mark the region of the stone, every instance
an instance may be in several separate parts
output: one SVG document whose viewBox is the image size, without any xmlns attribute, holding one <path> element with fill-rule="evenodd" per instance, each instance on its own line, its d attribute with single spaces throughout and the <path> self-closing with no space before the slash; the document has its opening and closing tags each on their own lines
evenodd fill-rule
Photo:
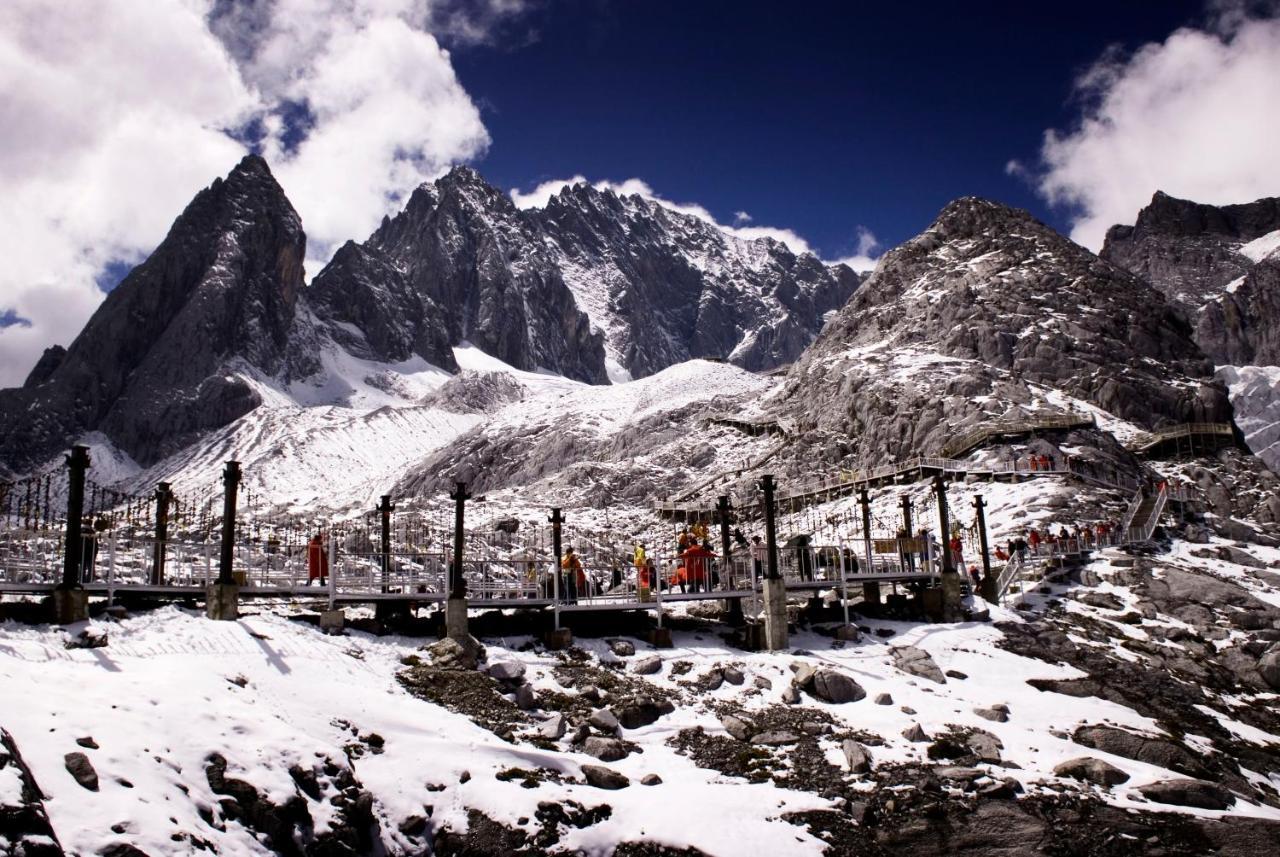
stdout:
<svg viewBox="0 0 1280 857">
<path fill-rule="evenodd" d="M 872 759 L 869 752 L 863 745 L 852 739 L 845 739 L 842 744 L 842 749 L 851 773 L 866 773 L 870 771 Z"/>
<path fill-rule="evenodd" d="M 795 662 L 791 664 L 791 669 L 793 673 L 792 684 L 797 687 L 804 688 L 809 686 L 818 670 L 812 665 L 804 662 Z"/>
<path fill-rule="evenodd" d="M 97 773 L 89 759 L 84 753 L 72 752 L 64 755 L 64 764 L 66 769 L 81 787 L 94 792 L 99 791 L 99 782 Z"/>
<path fill-rule="evenodd" d="M 1177 779 L 1156 782 L 1137 789 L 1144 797 L 1157 803 L 1213 810 L 1226 810 L 1235 800 L 1231 794 L 1215 784 L 1201 780 L 1191 779 Z"/>
<path fill-rule="evenodd" d="M 979 716 L 994 722 L 1006 722 L 1010 719 L 1007 711 L 1003 711 L 993 708 L 974 708 L 973 712 Z"/>
<path fill-rule="evenodd" d="M 647 786 L 654 786 L 662 784 L 663 782 L 662 778 L 656 774 L 646 774 L 641 780 L 641 784 Z"/>
<path fill-rule="evenodd" d="M 712 669 L 697 681 L 701 689 L 707 692 L 718 690 L 724 683 L 724 677 L 722 671 L 718 669 Z"/>
<path fill-rule="evenodd" d="M 514 683 L 523 682 L 526 672 L 525 664 L 515 661 L 501 661 L 490 665 L 487 669 L 488 675 L 498 681 Z"/>
<path fill-rule="evenodd" d="M 934 775 L 941 779 L 965 782 L 970 782 L 986 776 L 986 772 L 977 768 L 961 766 L 941 766 L 933 769 Z"/>
<path fill-rule="evenodd" d="M 946 678 L 929 653 L 917 647 L 911 646 L 895 647 L 891 650 L 894 666 L 901 671 L 940 684 L 946 684 Z"/>
<path fill-rule="evenodd" d="M 403 820 L 398 826 L 399 833 L 409 837 L 416 837 L 423 833 L 427 828 L 428 822 L 425 816 L 419 815 L 410 815 Z"/>
<path fill-rule="evenodd" d="M 620 760 L 626 757 L 630 752 L 623 742 L 615 738 L 609 738 L 598 736 L 589 736 L 582 744 L 582 752 L 592 756 L 602 761 L 609 762 Z"/>
<path fill-rule="evenodd" d="M 635 661 L 632 666 L 632 672 L 638 675 L 653 675 L 659 673 L 662 668 L 662 660 L 660 656 L 654 655 L 650 655 Z"/>
<path fill-rule="evenodd" d="M 589 716 L 588 722 L 591 726 L 609 735 L 616 735 L 620 729 L 620 724 L 618 719 L 613 712 L 607 709 L 598 709 Z"/>
<path fill-rule="evenodd" d="M 523 710 L 527 711 L 535 709 L 537 705 L 535 694 L 531 686 L 527 684 L 521 684 L 516 688 L 514 701 L 517 707 Z"/>
<path fill-rule="evenodd" d="M 966 738 L 966 747 L 983 762 L 1000 762 L 1001 756 L 1002 742 L 995 736 L 983 730 L 976 730 Z"/>
<path fill-rule="evenodd" d="M 818 699 L 835 704 L 840 704 L 862 700 L 866 695 L 865 690 L 853 679 L 841 673 L 826 669 L 820 669 L 814 675 L 811 691 Z"/>
<path fill-rule="evenodd" d="M 1085 781 L 1107 788 L 1127 782 L 1130 776 L 1123 771 L 1104 761 L 1093 757 L 1080 757 L 1059 763 L 1054 769 L 1055 776 L 1064 777 Z"/>
<path fill-rule="evenodd" d="M 746 722 L 739 718 L 732 715 L 723 715 L 720 719 L 721 724 L 729 735 L 740 741 L 748 741 L 751 735 L 751 728 Z"/>
<path fill-rule="evenodd" d="M 1102 609 L 1117 611 L 1124 607 L 1124 603 L 1120 598 L 1113 594 L 1108 592 L 1103 592 L 1089 591 L 1078 596 L 1078 600 L 1084 604 Z"/>
<path fill-rule="evenodd" d="M 771 746 L 777 746 L 797 743 L 801 738 L 797 735 L 790 732 L 778 730 L 772 730 L 761 732 L 751 736 L 749 743 L 758 745 Z"/>
<path fill-rule="evenodd" d="M 782 691 L 781 700 L 784 704 L 791 705 L 800 703 L 800 693 L 794 685 L 790 685 Z"/>
<path fill-rule="evenodd" d="M 1280 691 L 1280 649 L 1275 649 L 1266 653 L 1258 660 L 1257 671 L 1273 690 Z"/>
<path fill-rule="evenodd" d="M 607 790 L 618 790 L 630 786 L 630 780 L 623 774 L 607 767 L 587 764 L 581 766 L 581 770 L 587 783 L 594 787 Z"/>
<path fill-rule="evenodd" d="M 483 647 L 473 637 L 462 640 L 447 637 L 427 647 L 434 666 L 439 669 L 460 671 L 477 669 L 479 663 L 483 656 Z"/>
<path fill-rule="evenodd" d="M 614 655 L 621 657 L 627 657 L 632 656 L 636 653 L 635 645 L 631 641 L 618 639 L 609 641 L 609 648 Z"/>
<path fill-rule="evenodd" d="M 659 702 L 649 697 L 641 696 L 634 696 L 625 698 L 612 703 L 609 709 L 614 716 L 619 725 L 626 729 L 638 729 L 656 722 L 662 715 L 670 713 L 674 710 L 674 706 L 669 702 Z"/>
<path fill-rule="evenodd" d="M 90 735 L 85 737 L 77 738 L 76 741 L 77 745 L 89 749 L 100 749 L 98 744 Z"/>
<path fill-rule="evenodd" d="M 585 723 L 580 723 L 575 726 L 570 740 L 573 745 L 581 745 L 591 735 L 589 726 Z"/>
<path fill-rule="evenodd" d="M 741 670 L 735 667 L 730 666 L 723 669 L 722 674 L 724 681 L 729 684 L 736 686 L 744 685 L 745 677 Z"/>
<path fill-rule="evenodd" d="M 1168 769 L 1190 777 L 1201 777 L 1207 775 L 1207 771 L 1197 757 L 1184 748 L 1165 739 L 1148 737 L 1110 726 L 1099 725 L 1079 727 L 1071 739 L 1081 745 L 1117 756 Z"/>
<path fill-rule="evenodd" d="M 558 740 L 565 735 L 567 727 L 566 719 L 563 715 L 558 713 L 553 715 L 538 726 L 537 733 L 539 736 L 550 740 Z"/>
<path fill-rule="evenodd" d="M 968 675 L 958 670 L 950 669 L 945 672 L 946 677 L 961 680 L 967 680 Z"/>
<path fill-rule="evenodd" d="M 875 704 L 882 705 L 893 705 L 893 699 L 891 694 L 887 693 L 881 693 L 876 696 L 874 700 Z"/>
<path fill-rule="evenodd" d="M 926 733 L 918 723 L 913 723 L 901 733 L 903 737 L 912 742 L 918 743 L 932 741 L 931 737 Z"/>
<path fill-rule="evenodd" d="M 756 676 L 754 679 L 754 683 L 755 687 L 764 690 L 772 689 L 772 681 L 768 678 L 764 676 Z"/>
</svg>

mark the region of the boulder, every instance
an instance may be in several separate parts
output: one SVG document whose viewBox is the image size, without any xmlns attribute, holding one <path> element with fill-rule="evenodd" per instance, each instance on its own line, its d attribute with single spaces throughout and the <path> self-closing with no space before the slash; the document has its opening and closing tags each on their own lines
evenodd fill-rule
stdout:
<svg viewBox="0 0 1280 857">
<path fill-rule="evenodd" d="M 865 690 L 853 679 L 841 673 L 826 669 L 820 669 L 814 674 L 811 691 L 818 699 L 835 704 L 859 701 L 866 696 Z"/>
<path fill-rule="evenodd" d="M 903 730 L 902 735 L 909 741 L 918 743 L 932 741 L 931 737 L 926 733 L 918 723 L 915 723 Z"/>
<path fill-rule="evenodd" d="M 1080 757 L 1062 762 L 1054 768 L 1054 775 L 1090 782 L 1106 788 L 1126 782 L 1129 778 L 1128 774 L 1104 761 L 1093 757 Z"/>
<path fill-rule="evenodd" d="M 875 698 L 874 702 L 878 705 L 893 705 L 893 697 L 888 693 L 880 693 Z"/>
<path fill-rule="evenodd" d="M 647 786 L 653 786 L 662 784 L 663 780 L 658 774 L 646 774 L 641 780 L 641 784 Z"/>
<path fill-rule="evenodd" d="M 592 713 L 588 720 L 589 724 L 604 733 L 610 735 L 616 735 L 621 727 L 618 719 L 613 712 L 607 709 L 598 709 Z"/>
<path fill-rule="evenodd" d="M 729 735 L 740 741 L 748 741 L 751 735 L 751 728 L 746 722 L 739 718 L 732 715 L 725 715 L 720 718 L 721 724 Z"/>
<path fill-rule="evenodd" d="M 983 762 L 1000 762 L 1001 756 L 1002 742 L 994 735 L 984 730 L 976 730 L 966 738 L 966 747 Z"/>
<path fill-rule="evenodd" d="M 946 683 L 946 677 L 928 652 L 915 646 L 894 647 L 891 652 L 895 668 L 908 674 L 941 684 Z"/>
<path fill-rule="evenodd" d="M 652 698 L 645 696 L 635 696 L 625 698 L 612 703 L 609 709 L 615 717 L 617 722 L 625 729 L 635 729 L 655 723 L 662 715 L 670 713 L 675 709 L 671 702 L 659 702 Z"/>
<path fill-rule="evenodd" d="M 1072 740 L 1081 745 L 1114 755 L 1168 769 L 1187 776 L 1204 776 L 1207 772 L 1197 758 L 1186 749 L 1164 739 L 1147 737 L 1113 727 L 1100 725 L 1080 727 L 1072 736 Z"/>
<path fill-rule="evenodd" d="M 764 690 L 768 690 L 772 688 L 772 681 L 768 678 L 764 676 L 756 676 L 753 681 L 756 688 Z"/>
<path fill-rule="evenodd" d="M 514 683 L 523 682 L 526 671 L 525 664 L 515 661 L 500 661 L 489 666 L 487 670 L 488 675 L 498 681 Z"/>
<path fill-rule="evenodd" d="M 567 726 L 565 717 L 561 714 L 554 714 L 538 726 L 537 733 L 540 737 L 552 740 L 558 740 L 566 734 Z"/>
<path fill-rule="evenodd" d="M 530 685 L 522 683 L 516 688 L 514 701 L 517 707 L 524 711 L 534 710 L 537 706 L 537 701 L 533 690 Z"/>
<path fill-rule="evenodd" d="M 782 691 L 781 699 L 784 704 L 791 705 L 798 704 L 800 700 L 800 693 L 794 685 L 790 685 Z"/>
<path fill-rule="evenodd" d="M 994 707 L 990 708 L 974 708 L 973 712 L 982 718 L 995 722 L 1007 722 L 1009 719 L 1009 714 L 1007 710 L 1003 710 Z"/>
<path fill-rule="evenodd" d="M 1228 808 L 1235 800 L 1231 794 L 1215 784 L 1201 780 L 1191 779 L 1176 779 L 1157 782 L 1139 788 L 1139 792 L 1148 799 L 1158 803 L 1214 810 L 1223 810 Z"/>
<path fill-rule="evenodd" d="M 803 662 L 795 662 L 790 666 L 793 672 L 792 683 L 794 687 L 804 688 L 808 687 L 815 677 L 817 670 L 813 665 Z"/>
<path fill-rule="evenodd" d="M 749 739 L 749 743 L 753 744 L 769 746 L 775 746 L 798 743 L 800 739 L 799 735 L 790 732 L 777 730 L 772 730 L 755 734 Z"/>
<path fill-rule="evenodd" d="M 632 672 L 638 675 L 651 675 L 659 673 L 662 668 L 662 659 L 656 655 L 649 655 L 634 662 L 632 668 Z"/>
<path fill-rule="evenodd" d="M 736 686 L 742 686 L 745 680 L 745 677 L 741 670 L 735 667 L 725 667 L 722 671 L 723 678 L 726 683 Z"/>
<path fill-rule="evenodd" d="M 590 785 L 597 788 L 609 790 L 618 790 L 630 786 L 630 780 L 623 774 L 607 767 L 587 764 L 580 767 L 586 782 Z"/>
<path fill-rule="evenodd" d="M 621 657 L 626 657 L 634 655 L 636 650 L 634 645 L 631 641 L 618 639 L 619 640 L 610 640 L 609 645 L 610 649 L 614 655 Z"/>
<path fill-rule="evenodd" d="M 1276 691 L 1280 691 L 1280 649 L 1273 649 L 1263 655 L 1258 661 L 1257 670 L 1267 684 Z"/>
<path fill-rule="evenodd" d="M 865 747 L 853 739 L 845 739 L 842 744 L 842 749 L 851 773 L 865 773 L 871 771 L 871 756 Z"/>
<path fill-rule="evenodd" d="M 97 773 L 89 759 L 84 753 L 72 752 L 64 755 L 64 764 L 67 770 L 80 786 L 87 790 L 95 792 L 99 791 L 99 782 Z"/>
<path fill-rule="evenodd" d="M 1077 597 L 1079 601 L 1084 604 L 1102 609 L 1113 610 L 1118 611 L 1124 607 L 1124 602 L 1114 594 L 1106 592 L 1086 592 Z"/>
<path fill-rule="evenodd" d="M 475 670 L 484 656 L 483 646 L 472 637 L 462 641 L 452 638 L 445 638 L 427 647 L 434 666 L 442 670 Z"/>
<path fill-rule="evenodd" d="M 630 752 L 626 745 L 621 741 L 615 738 L 609 738 L 598 736 L 589 736 L 583 743 L 581 748 L 583 752 L 605 762 L 617 761 L 626 757 Z"/>
</svg>

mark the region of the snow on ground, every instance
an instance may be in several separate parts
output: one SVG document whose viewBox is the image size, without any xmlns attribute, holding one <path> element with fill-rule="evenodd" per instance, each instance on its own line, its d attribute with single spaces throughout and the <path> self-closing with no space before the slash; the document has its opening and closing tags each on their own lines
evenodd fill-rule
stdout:
<svg viewBox="0 0 1280 857">
<path fill-rule="evenodd" d="M 1243 245 L 1239 248 L 1238 252 L 1255 262 L 1259 262 L 1280 249 L 1280 230 L 1276 230 Z"/>
</svg>

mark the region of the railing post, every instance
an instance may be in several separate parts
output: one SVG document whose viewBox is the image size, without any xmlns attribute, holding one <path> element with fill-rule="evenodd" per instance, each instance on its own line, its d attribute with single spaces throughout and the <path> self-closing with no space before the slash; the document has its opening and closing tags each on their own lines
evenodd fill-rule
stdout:
<svg viewBox="0 0 1280 857">
<path fill-rule="evenodd" d="M 81 584 L 82 569 L 84 564 L 84 544 L 82 524 L 86 472 L 90 465 L 88 446 L 75 445 L 66 459 L 69 475 L 65 537 L 63 579 L 53 592 L 55 620 L 58 624 L 68 624 L 88 620 L 88 596 Z"/>
<path fill-rule="evenodd" d="M 992 577 L 991 572 L 988 537 L 985 516 L 985 503 L 981 495 L 977 495 L 974 500 L 974 506 L 976 514 L 980 551 L 983 569 L 983 574 L 981 582 L 981 594 L 986 601 L 993 603 L 997 600 L 995 582 Z"/>
<path fill-rule="evenodd" d="M 170 483 L 160 481 L 155 492 L 156 509 L 155 536 L 155 542 L 153 548 L 151 583 L 157 587 L 165 584 L 166 547 L 169 507 L 172 496 Z"/>
<path fill-rule="evenodd" d="M 942 621 L 953 622 L 959 620 L 960 610 L 960 581 L 950 549 L 950 527 L 946 493 L 945 478 L 940 474 L 934 477 L 934 488 L 937 498 L 941 547 L 943 556 L 942 572 L 940 581 L 942 602 Z"/>
<path fill-rule="evenodd" d="M 328 596 L 328 605 L 330 612 L 335 609 L 337 589 L 336 579 L 338 574 L 337 559 L 337 540 L 331 528 L 329 535 L 329 542 L 328 546 L 329 558 L 329 573 L 327 582 Z"/>
<path fill-rule="evenodd" d="M 728 589 L 736 588 L 732 585 L 733 570 L 730 559 L 731 547 L 730 517 L 731 513 L 730 501 L 728 495 L 722 495 L 718 498 L 717 511 L 719 517 L 723 567 L 722 584 Z"/>
<path fill-rule="evenodd" d="M 760 483 L 764 504 L 767 562 L 766 577 L 762 587 L 763 593 L 765 620 L 765 649 L 775 651 L 785 649 L 788 644 L 787 597 L 785 583 L 779 573 L 776 525 L 775 492 L 776 486 L 772 474 L 764 474 Z"/>
<path fill-rule="evenodd" d="M 380 503 L 376 511 L 380 514 L 381 526 L 381 558 L 382 574 L 381 589 L 382 593 L 389 593 L 389 586 L 391 557 L 391 546 L 390 531 L 391 513 L 394 509 L 390 495 L 382 495 Z"/>
<path fill-rule="evenodd" d="M 552 526 L 553 567 L 552 572 L 552 598 L 553 628 L 547 636 L 546 642 L 549 648 L 560 649 L 567 647 L 572 641 L 571 631 L 560 626 L 561 590 L 562 530 L 564 519 L 561 508 L 553 507 L 549 519 Z"/>
<path fill-rule="evenodd" d="M 218 581 L 207 588 L 206 607 L 207 617 L 216 620 L 235 620 L 238 616 L 238 588 L 233 575 L 238 485 L 241 479 L 240 464 L 235 461 L 227 461 L 223 472 L 224 503 L 220 550 Z"/>
<path fill-rule="evenodd" d="M 912 504 L 910 496 L 904 493 L 900 500 L 902 514 L 903 528 L 908 540 L 912 539 L 913 535 L 913 527 Z M 901 545 L 899 545 L 899 550 L 906 558 L 908 572 L 914 573 L 915 569 L 915 561 L 914 554 L 910 551 L 903 551 Z"/>
</svg>

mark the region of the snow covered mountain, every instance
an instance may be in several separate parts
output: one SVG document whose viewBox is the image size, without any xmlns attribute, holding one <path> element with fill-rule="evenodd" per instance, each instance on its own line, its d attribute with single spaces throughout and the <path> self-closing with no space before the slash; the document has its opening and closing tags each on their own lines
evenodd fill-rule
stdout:
<svg viewBox="0 0 1280 857">
<path fill-rule="evenodd" d="M 1264 198 L 1251 203 L 1218 207 L 1182 200 L 1157 192 L 1149 205 L 1140 211 L 1134 226 L 1118 225 L 1109 230 L 1101 256 L 1143 277 L 1181 307 L 1193 321 L 1195 340 L 1217 365 L 1219 378 L 1229 386 L 1239 423 L 1251 448 L 1272 466 L 1280 466 L 1280 198 Z"/>
<path fill-rule="evenodd" d="M 795 416 L 811 438 L 809 445 L 824 448 L 828 456 L 854 464 L 940 452 L 950 439 L 985 424 L 1074 409 L 1142 429 L 1190 421 L 1231 421 L 1231 410 L 1224 387 L 1213 378 L 1213 365 L 1196 345 L 1184 317 L 1145 281 L 1096 257 L 1022 211 L 968 197 L 949 204 L 926 231 L 885 255 L 873 274 L 795 366 L 775 407 Z"/>
</svg>

